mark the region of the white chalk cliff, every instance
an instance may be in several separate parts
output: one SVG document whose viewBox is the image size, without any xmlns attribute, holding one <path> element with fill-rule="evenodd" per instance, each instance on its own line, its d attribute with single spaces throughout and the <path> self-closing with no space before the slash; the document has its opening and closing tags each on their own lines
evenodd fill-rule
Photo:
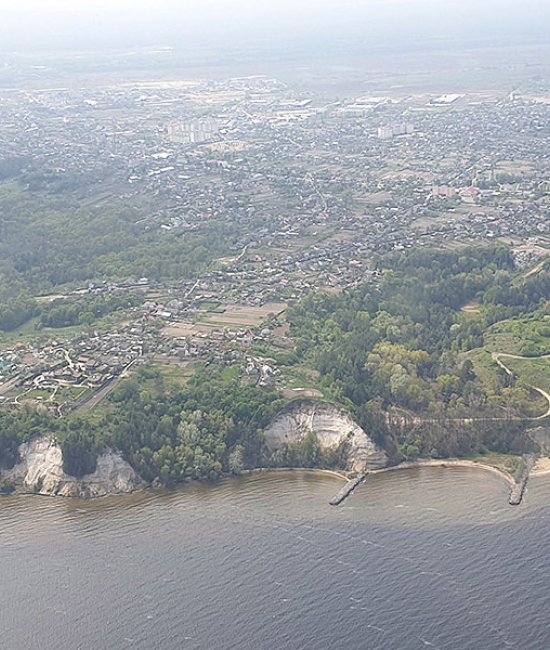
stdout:
<svg viewBox="0 0 550 650">
<path fill-rule="evenodd" d="M 348 457 L 348 471 L 357 472 L 385 467 L 388 463 L 388 456 L 345 411 L 329 403 L 302 400 L 292 404 L 276 416 L 265 431 L 266 443 L 270 451 L 275 451 L 284 444 L 303 440 L 310 431 L 314 433 L 322 450 L 336 449 L 347 440 L 349 446 Z"/>
<path fill-rule="evenodd" d="M 134 492 L 144 484 L 128 463 L 123 460 L 120 454 L 110 451 L 105 452 L 98 457 L 96 471 L 80 479 L 67 475 L 63 470 L 62 450 L 52 437 L 44 436 L 19 446 L 20 461 L 13 469 L 1 472 L 0 478 L 14 483 L 17 491 L 50 496 L 82 497 L 87 498 Z"/>
</svg>

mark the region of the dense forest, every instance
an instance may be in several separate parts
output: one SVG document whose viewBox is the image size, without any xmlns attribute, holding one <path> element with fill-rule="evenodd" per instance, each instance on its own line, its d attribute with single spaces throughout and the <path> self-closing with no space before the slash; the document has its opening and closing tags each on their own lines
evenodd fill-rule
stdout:
<svg viewBox="0 0 550 650">
<path fill-rule="evenodd" d="M 234 229 L 220 222 L 207 222 L 191 231 L 166 232 L 158 227 L 150 228 L 145 222 L 141 211 L 114 201 L 105 209 L 96 206 L 82 207 L 81 202 L 67 193 L 54 194 L 26 177 L 0 182 L 0 330 L 13 330 L 38 313 L 33 296 L 57 291 L 61 288 L 80 286 L 91 281 L 123 281 L 145 277 L 154 282 L 188 279 L 203 272 L 215 257 L 226 254 L 238 236 Z"/>
<path fill-rule="evenodd" d="M 550 275 L 547 269 L 531 277 L 521 278 L 514 271 L 511 253 L 505 247 L 456 251 L 418 249 L 403 255 L 393 254 L 382 261 L 380 280 L 338 296 L 322 294 L 311 295 L 288 314 L 292 334 L 297 344 L 297 354 L 320 373 L 320 386 L 336 401 L 347 405 L 364 427 L 388 448 L 394 458 L 424 456 L 442 457 L 478 453 L 489 449 L 497 451 L 518 451 L 529 446 L 518 422 L 487 422 L 485 426 L 456 426 L 453 421 L 474 417 L 502 417 L 500 395 L 508 402 L 522 402 L 519 407 L 528 409 L 529 392 L 519 386 L 513 386 L 504 372 L 497 373 L 497 386 L 489 387 L 476 376 L 472 362 L 461 354 L 484 345 L 484 333 L 492 323 L 506 318 L 540 312 L 542 336 L 550 336 L 550 324 L 542 325 L 543 314 L 547 313 L 550 296 Z M 474 315 L 461 313 L 461 307 L 471 301 L 479 301 L 480 309 Z M 394 417 L 391 432 L 385 415 L 389 412 L 401 412 L 400 417 Z M 535 355 L 544 352 L 530 344 L 522 353 Z M 415 414 L 426 421 L 420 426 Z"/>
</svg>

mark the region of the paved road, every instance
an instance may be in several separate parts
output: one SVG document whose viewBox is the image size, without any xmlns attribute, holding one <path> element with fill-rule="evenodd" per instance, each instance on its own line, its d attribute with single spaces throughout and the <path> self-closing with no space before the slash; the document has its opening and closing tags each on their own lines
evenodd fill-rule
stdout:
<svg viewBox="0 0 550 650">
<path fill-rule="evenodd" d="M 120 382 L 123 377 L 119 376 L 112 379 L 105 385 L 99 390 L 95 393 L 85 402 L 76 410 L 83 411 L 89 411 L 93 408 L 106 397 L 109 393 L 113 391 Z"/>
</svg>

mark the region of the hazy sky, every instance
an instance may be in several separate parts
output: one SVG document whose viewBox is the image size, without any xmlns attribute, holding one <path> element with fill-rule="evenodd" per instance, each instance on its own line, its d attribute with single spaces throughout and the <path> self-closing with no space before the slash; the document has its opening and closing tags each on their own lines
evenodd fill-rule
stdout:
<svg viewBox="0 0 550 650">
<path fill-rule="evenodd" d="M 110 47 L 136 45 L 169 45 L 178 47 L 181 43 L 237 41 L 271 39 L 276 38 L 283 41 L 340 39 L 365 34 L 365 38 L 403 40 L 470 36 L 477 37 L 532 35 L 539 38 L 550 35 L 550 0 L 0 0 L 0 49 L 52 49 Z"/>
<path fill-rule="evenodd" d="M 205 8 L 209 10 L 224 8 L 239 9 L 244 8 L 248 9 L 261 7 L 266 8 L 276 8 L 284 6 L 292 8 L 299 6 L 305 6 L 310 8 L 333 7 L 358 7 L 368 5 L 379 5 L 411 3 L 418 4 L 429 2 L 436 4 L 452 0 L 296 0 L 292 2 L 281 0 L 276 1 L 262 0 L 119 0 L 115 2 L 111 0 L 20 0 L 16 2 L 12 0 L 1 0 L 0 5 L 3 9 L 20 12 L 32 9 L 59 10 L 108 10 L 145 8 L 156 9 L 160 8 L 201 9 Z"/>
</svg>

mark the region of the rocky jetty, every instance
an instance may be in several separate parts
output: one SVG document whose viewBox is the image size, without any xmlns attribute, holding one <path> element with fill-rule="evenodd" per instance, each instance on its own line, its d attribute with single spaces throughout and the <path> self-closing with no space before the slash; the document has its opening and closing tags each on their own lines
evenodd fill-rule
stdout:
<svg viewBox="0 0 550 650">
<path fill-rule="evenodd" d="M 284 444 L 303 440 L 310 432 L 314 433 L 322 450 L 336 449 L 345 442 L 348 444 L 348 463 L 347 470 L 352 473 L 363 473 L 368 470 L 379 469 L 387 466 L 388 459 L 386 454 L 349 415 L 346 411 L 332 404 L 313 400 L 300 400 L 290 404 L 274 418 L 265 431 L 266 443 L 270 450 L 275 451 Z"/>
<path fill-rule="evenodd" d="M 345 486 L 329 501 L 329 504 L 333 506 L 337 506 L 341 504 L 354 491 L 356 487 L 366 479 L 368 473 L 365 473 L 347 482 Z"/>
<path fill-rule="evenodd" d="M 531 471 L 536 463 L 536 457 L 532 455 L 528 455 L 524 457 L 524 469 L 520 478 L 511 489 L 509 500 L 509 504 L 515 506 L 519 505 L 522 503 L 525 492 Z"/>
<path fill-rule="evenodd" d="M 130 493 L 143 487 L 143 483 L 128 463 L 123 460 L 120 454 L 110 451 L 105 452 L 98 457 L 96 471 L 79 479 L 68 475 L 63 470 L 63 458 L 61 448 L 51 436 L 44 436 L 19 446 L 20 462 L 10 470 L 0 473 L 0 479 L 14 484 L 17 493 L 31 493 L 40 495 L 90 498 L 116 494 Z"/>
</svg>

